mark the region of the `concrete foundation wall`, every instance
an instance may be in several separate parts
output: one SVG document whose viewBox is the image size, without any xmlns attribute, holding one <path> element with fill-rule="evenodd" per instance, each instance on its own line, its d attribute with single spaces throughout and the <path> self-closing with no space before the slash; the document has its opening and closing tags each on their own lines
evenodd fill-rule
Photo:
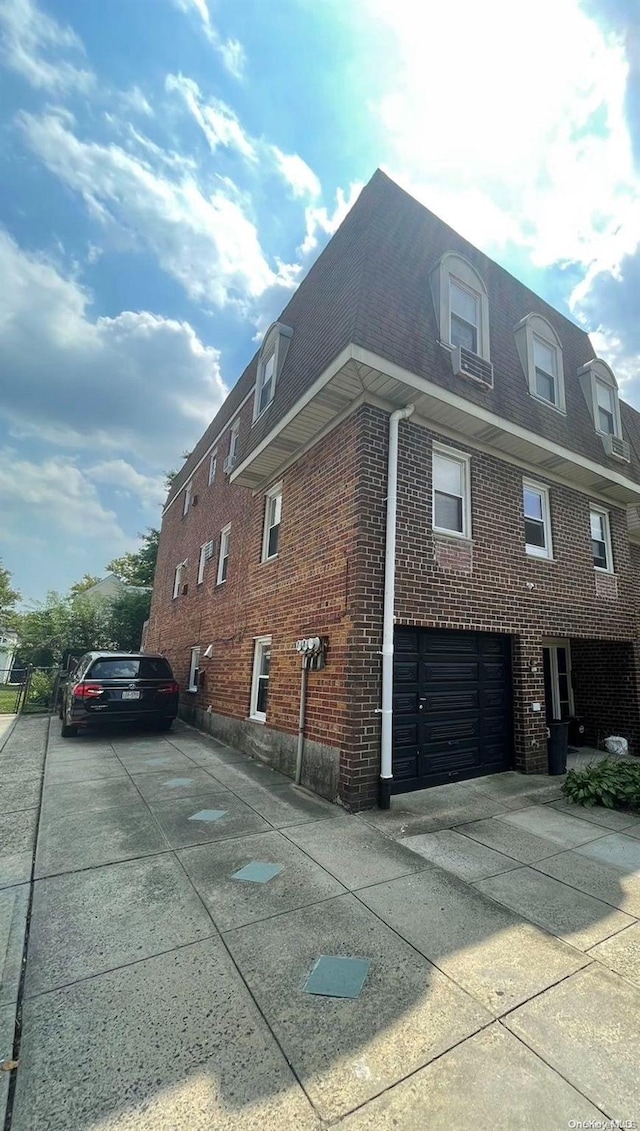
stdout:
<svg viewBox="0 0 640 1131">
<path fill-rule="evenodd" d="M 257 726 L 254 722 L 217 714 L 195 706 L 182 705 L 180 709 L 180 716 L 186 722 L 255 758 L 268 764 L 276 770 L 293 778 L 295 774 L 297 747 L 297 737 L 266 726 Z M 301 784 L 332 801 L 338 800 L 339 786 L 340 749 L 305 739 L 303 755 L 303 768 Z"/>
</svg>

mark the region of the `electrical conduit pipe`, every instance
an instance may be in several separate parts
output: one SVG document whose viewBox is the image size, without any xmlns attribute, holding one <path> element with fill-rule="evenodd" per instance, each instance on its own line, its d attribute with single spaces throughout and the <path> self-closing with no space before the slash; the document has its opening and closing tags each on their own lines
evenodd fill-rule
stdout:
<svg viewBox="0 0 640 1131">
<path fill-rule="evenodd" d="M 387 493 L 385 549 L 385 566 L 382 651 L 381 754 L 379 789 L 379 808 L 390 809 L 391 787 L 393 778 L 392 767 L 393 670 L 396 545 L 398 445 L 399 422 L 410 417 L 415 410 L 412 404 L 391 413 L 389 423 Z"/>
</svg>

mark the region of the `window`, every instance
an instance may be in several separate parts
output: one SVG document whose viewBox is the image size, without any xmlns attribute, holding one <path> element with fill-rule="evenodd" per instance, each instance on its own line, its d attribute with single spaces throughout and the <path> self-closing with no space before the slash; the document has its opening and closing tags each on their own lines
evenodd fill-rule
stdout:
<svg viewBox="0 0 640 1131">
<path fill-rule="evenodd" d="M 230 524 L 221 530 L 217 578 L 217 584 L 219 585 L 227 581 L 227 576 L 229 549 L 230 533 L 231 528 Z"/>
<path fill-rule="evenodd" d="M 199 585 L 203 583 L 206 565 L 213 555 L 214 549 L 214 542 L 211 540 L 201 546 L 200 552 L 197 583 Z"/>
<path fill-rule="evenodd" d="M 523 485 L 523 503 L 526 553 L 533 556 L 548 558 L 552 557 L 549 490 L 545 487 L 525 481 Z"/>
<path fill-rule="evenodd" d="M 561 342 L 551 324 L 540 315 L 531 313 L 517 324 L 514 331 L 518 353 L 527 381 L 530 395 L 550 407 L 565 414 L 565 400 L 563 359 Z"/>
<path fill-rule="evenodd" d="M 180 595 L 183 583 L 183 574 L 186 567 L 188 559 L 183 562 L 179 563 L 176 567 L 174 575 L 174 581 L 172 597 L 174 599 Z"/>
<path fill-rule="evenodd" d="M 600 359 L 593 359 L 578 371 L 582 388 L 597 432 L 604 436 L 611 436 L 623 439 L 620 414 L 617 383 L 613 372 L 607 364 Z"/>
<path fill-rule="evenodd" d="M 253 672 L 251 694 L 250 717 L 256 721 L 265 722 L 267 712 L 271 648 L 271 636 L 256 638 L 255 642 Z"/>
<path fill-rule="evenodd" d="M 257 367 L 253 418 L 254 422 L 266 411 L 273 399 L 276 385 L 283 367 L 293 333 L 292 328 L 276 322 L 269 329 L 264 337 L 258 360 Z"/>
<path fill-rule="evenodd" d="M 535 392 L 537 396 L 553 405 L 557 405 L 557 352 L 555 347 L 534 335 L 533 345 L 535 372 Z"/>
<path fill-rule="evenodd" d="M 200 646 L 191 648 L 188 685 L 187 690 L 190 692 L 198 692 L 199 675 Z"/>
<path fill-rule="evenodd" d="M 471 534 L 470 513 L 470 492 L 469 457 L 444 449 L 437 448 L 433 454 L 433 526 L 435 530 L 468 538 Z"/>
<path fill-rule="evenodd" d="M 274 390 L 275 352 L 272 353 L 264 364 L 260 366 L 259 373 L 258 408 L 258 414 L 259 416 L 270 403 L 272 399 Z"/>
<path fill-rule="evenodd" d="M 615 435 L 616 431 L 615 408 L 615 394 L 613 389 L 600 381 L 596 381 L 596 400 L 598 411 L 597 430 L 604 434 Z"/>
<path fill-rule="evenodd" d="M 211 485 L 214 481 L 216 473 L 217 463 L 217 451 L 214 451 L 211 455 L 210 459 L 209 468 L 208 484 Z"/>
<path fill-rule="evenodd" d="M 266 494 L 265 516 L 262 555 L 262 561 L 266 561 L 277 556 L 278 552 L 280 521 L 281 523 L 282 486 L 280 483 Z"/>
<path fill-rule="evenodd" d="M 487 292 L 483 280 L 469 261 L 450 251 L 444 255 L 431 275 L 430 282 L 441 344 L 452 347 L 461 346 L 489 362 L 490 358 L 489 339 L 489 313 Z"/>
<path fill-rule="evenodd" d="M 450 332 L 449 339 L 452 345 L 462 346 L 474 353 L 478 352 L 478 336 L 480 297 L 463 286 L 450 277 Z"/>
<path fill-rule="evenodd" d="M 192 493 L 192 483 L 190 480 L 185 487 L 185 491 L 183 503 L 183 517 L 187 514 L 191 503 Z"/>
<path fill-rule="evenodd" d="M 231 428 L 230 434 L 229 449 L 228 455 L 231 462 L 234 462 L 237 452 L 239 432 L 239 421 L 235 421 Z"/>
<path fill-rule="evenodd" d="M 613 572 L 613 563 L 611 543 L 609 512 L 593 506 L 590 511 L 590 524 L 592 555 L 594 568 L 608 572 Z"/>
<path fill-rule="evenodd" d="M 128 656 L 111 659 L 102 659 L 95 661 L 88 673 L 94 679 L 132 679 L 173 680 L 173 674 L 169 664 L 165 659 L 152 657 L 133 658 Z"/>
</svg>

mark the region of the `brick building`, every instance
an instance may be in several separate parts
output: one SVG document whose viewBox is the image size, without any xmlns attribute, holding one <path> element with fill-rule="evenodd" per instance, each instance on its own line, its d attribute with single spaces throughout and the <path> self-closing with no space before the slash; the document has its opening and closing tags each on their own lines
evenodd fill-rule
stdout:
<svg viewBox="0 0 640 1131">
<path fill-rule="evenodd" d="M 578 717 L 587 741 L 596 745 L 609 733 L 623 734 L 640 753 L 640 414 L 619 399 L 614 374 L 595 354 L 587 335 L 377 172 L 294 295 L 171 486 L 164 514 L 146 647 L 167 653 L 182 687 L 182 716 L 291 774 L 295 768 L 301 694 L 301 658 L 294 645 L 301 637 L 326 640 L 325 667 L 307 672 L 302 782 L 353 808 L 376 804 L 382 768 L 382 796 L 514 767 L 526 773 L 547 770 L 547 722 Z"/>
</svg>

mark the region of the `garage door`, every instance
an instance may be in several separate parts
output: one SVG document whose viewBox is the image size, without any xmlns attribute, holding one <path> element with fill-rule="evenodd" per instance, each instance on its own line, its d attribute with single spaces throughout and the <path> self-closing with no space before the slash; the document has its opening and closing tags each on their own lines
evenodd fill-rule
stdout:
<svg viewBox="0 0 640 1131">
<path fill-rule="evenodd" d="M 510 637 L 467 632 L 399 628 L 395 631 L 393 757 L 394 794 L 507 770 L 511 767 L 513 740 L 511 692 Z"/>
</svg>

